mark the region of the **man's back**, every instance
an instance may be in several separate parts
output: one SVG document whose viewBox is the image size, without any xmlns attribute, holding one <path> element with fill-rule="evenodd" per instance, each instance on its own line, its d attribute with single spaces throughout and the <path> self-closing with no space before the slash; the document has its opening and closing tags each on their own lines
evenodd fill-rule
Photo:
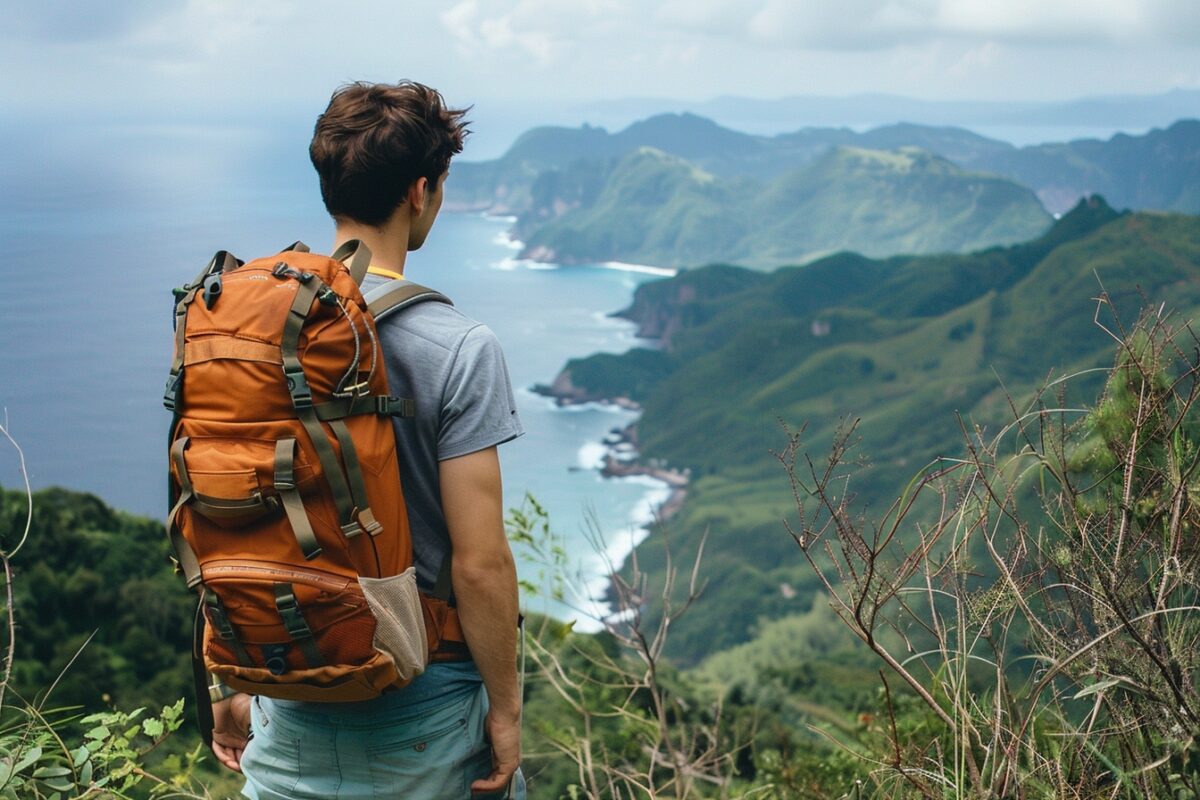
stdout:
<svg viewBox="0 0 1200 800">
<path fill-rule="evenodd" d="M 397 448 L 414 547 L 419 588 L 432 591 L 443 559 L 449 551 L 449 539 L 438 480 L 439 462 L 505 443 L 523 433 L 500 343 L 488 328 L 447 303 L 426 300 L 383 318 L 378 327 L 392 394 L 416 400 L 416 415 L 411 419 L 396 418 Z M 363 284 L 364 293 L 385 283 L 387 279 L 369 273 Z"/>
<path fill-rule="evenodd" d="M 451 587 L 457 618 L 471 661 L 436 663 L 406 687 L 359 704 L 284 704 L 257 697 L 252 705 L 255 736 L 248 745 L 236 697 L 219 713 L 213 748 L 224 764 L 247 773 L 246 794 L 253 798 L 461 798 L 495 796 L 520 772 L 520 704 L 516 657 L 518 611 L 515 567 L 504 531 L 500 468 L 496 446 L 522 433 L 500 347 L 491 332 L 444 303 L 421 302 L 379 325 L 391 394 L 414 398 L 417 418 L 395 424 L 419 584 L 424 590 Z M 382 273 L 403 274 L 407 252 L 420 248 L 438 215 L 451 156 L 461 151 L 466 129 L 463 110 L 447 108 L 438 92 L 414 82 L 391 85 L 358 83 L 339 88 L 317 123 L 309 153 L 321 181 L 322 199 L 336 225 L 336 246 L 358 239 L 373 253 L 372 266 Z M 364 290 L 378 284 L 370 275 Z"/>
</svg>

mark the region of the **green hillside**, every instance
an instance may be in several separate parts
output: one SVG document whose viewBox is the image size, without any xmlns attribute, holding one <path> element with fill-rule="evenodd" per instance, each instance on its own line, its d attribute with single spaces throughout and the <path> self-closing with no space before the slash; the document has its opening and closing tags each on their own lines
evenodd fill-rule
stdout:
<svg viewBox="0 0 1200 800">
<path fill-rule="evenodd" d="M 760 274 L 728 267 L 703 268 L 642 287 L 627 314 L 647 332 L 667 335 L 656 381 L 614 384 L 617 391 L 646 386 L 638 431 L 642 455 L 691 469 L 694 477 L 684 509 L 671 523 L 671 542 L 686 551 L 708 530 L 707 573 L 712 577 L 702 612 L 672 631 L 676 654 L 690 660 L 745 640 L 761 619 L 802 611 L 811 598 L 811 577 L 780 522 L 793 509 L 786 479 L 770 451 L 783 445 L 780 420 L 795 426 L 808 421 L 807 442 L 818 457 L 830 443 L 840 419 L 862 417 L 860 432 L 871 466 L 859 476 L 854 491 L 870 508 L 893 497 L 931 460 L 963 450 L 955 415 L 994 430 L 1010 417 L 1004 390 L 1026 397 L 1046 375 L 1110 365 L 1114 341 L 1093 322 L 1101 284 L 1123 320 L 1131 323 L 1144 303 L 1165 304 L 1183 316 L 1200 307 L 1200 218 L 1158 214 L 1119 214 L 1095 197 L 1065 216 L 1045 236 L 1026 244 L 969 254 L 873 260 L 844 253 L 801 267 Z M 606 394 L 605 375 L 621 375 L 620 359 L 609 359 L 594 371 L 586 358 L 569 366 L 574 384 L 593 395 Z M 642 566 L 661 570 L 661 547 L 652 536 L 639 553 Z M 1096 397 L 1098 378 L 1072 384 L 1080 399 Z"/>
<path fill-rule="evenodd" d="M 561 263 L 613 260 L 675 266 L 728 261 L 764 268 L 807 261 L 822 254 L 848 249 L 879 256 L 902 252 L 924 253 L 967 250 L 1025 240 L 1044 231 L 1051 220 L 1031 192 L 1004 179 L 966 172 L 948 161 L 917 149 L 885 151 L 838 147 L 808 165 L 762 185 L 746 179 L 724 180 L 682 159 L 651 148 L 639 148 L 619 161 L 591 203 L 581 202 L 532 228 L 524 219 L 518 230 L 527 237 L 527 256 Z"/>
<path fill-rule="evenodd" d="M 115 511 L 95 496 L 48 488 L 34 494 L 31 533 L 13 564 L 18 625 L 12 690 L 29 700 L 53 685 L 61 672 L 75 657 L 74 667 L 57 682 L 52 707 L 77 706 L 92 712 L 113 705 L 131 709 L 137 703 L 157 707 L 191 695 L 190 648 L 195 601 L 172 571 L 166 556 L 166 541 L 161 522 Z M 23 531 L 29 503 L 22 493 L 0 489 L 0 548 L 12 550 Z"/>
<path fill-rule="evenodd" d="M 1026 147 L 1019 149 L 981 151 L 960 161 L 965 165 L 1006 176 L 1034 188 L 1046 206 L 1053 211 L 1070 207 L 1082 194 L 1101 193 L 1117 207 L 1200 213 L 1200 119 L 1180 120 L 1166 129 L 1155 129 L 1141 136 L 1119 134 L 1106 141 L 1084 140 Z"/>
<path fill-rule="evenodd" d="M 522 135 L 500 159 L 484 162 L 456 162 L 446 202 L 450 208 L 528 215 L 517 228 L 521 235 L 577 206 L 588 204 L 599 192 L 581 192 L 581 187 L 600 186 L 622 157 L 643 146 L 667 152 L 723 179 L 749 179 L 765 184 L 816 160 L 839 146 L 875 150 L 921 148 L 971 171 L 999 175 L 1031 188 L 1050 212 L 1066 212 L 1082 197 L 1099 192 L 1117 207 L 1198 213 L 1200 207 L 1200 121 L 1191 119 L 1137 136 L 1118 135 L 1109 139 L 1018 147 L 955 127 L 900 124 L 859 132 L 847 128 L 811 127 L 769 138 L 734 131 L 694 114 L 659 114 L 611 134 L 600 127 L 538 127 Z"/>
</svg>

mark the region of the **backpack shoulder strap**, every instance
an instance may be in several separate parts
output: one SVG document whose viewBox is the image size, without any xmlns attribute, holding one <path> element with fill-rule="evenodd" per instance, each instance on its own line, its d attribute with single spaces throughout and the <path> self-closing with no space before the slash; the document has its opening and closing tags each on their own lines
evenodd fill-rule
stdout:
<svg viewBox="0 0 1200 800">
<path fill-rule="evenodd" d="M 387 316 L 419 303 L 427 301 L 440 302 L 453 305 L 452 301 L 440 292 L 407 280 L 393 280 L 368 291 L 364 296 L 369 310 L 377 323 Z"/>
</svg>

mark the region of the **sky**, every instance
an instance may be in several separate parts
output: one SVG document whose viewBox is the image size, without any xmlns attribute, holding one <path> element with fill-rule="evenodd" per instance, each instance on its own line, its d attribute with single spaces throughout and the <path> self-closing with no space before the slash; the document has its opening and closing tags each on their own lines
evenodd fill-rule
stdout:
<svg viewBox="0 0 1200 800">
<path fill-rule="evenodd" d="M 314 117 L 334 87 L 348 80 L 413 78 L 440 88 L 452 104 L 474 104 L 478 120 L 496 120 L 503 131 L 544 122 L 584 121 L 591 103 L 635 96 L 701 101 L 724 95 L 771 98 L 793 95 L 839 96 L 880 92 L 930 99 L 989 100 L 1058 100 L 1092 95 L 1161 93 L 1174 88 L 1200 89 L 1200 2 L 1191 0 L 461 0 L 447 2 L 364 0 L 319 3 L 300 0 L 0 0 L 5 25 L 0 26 L 0 115 L 170 123 Z"/>
</svg>

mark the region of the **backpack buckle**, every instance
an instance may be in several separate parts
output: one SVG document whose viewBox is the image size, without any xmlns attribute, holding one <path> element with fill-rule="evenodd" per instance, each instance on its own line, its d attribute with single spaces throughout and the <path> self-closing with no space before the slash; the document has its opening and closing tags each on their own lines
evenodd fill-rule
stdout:
<svg viewBox="0 0 1200 800">
<path fill-rule="evenodd" d="M 180 372 L 171 372 L 167 380 L 163 399 L 163 403 L 167 410 L 174 411 L 176 408 L 182 373 Z"/>
<path fill-rule="evenodd" d="M 284 371 L 287 384 L 294 406 L 298 409 L 308 408 L 313 405 L 312 394 L 304 375 L 302 367 L 291 368 L 285 367 Z"/>
</svg>

